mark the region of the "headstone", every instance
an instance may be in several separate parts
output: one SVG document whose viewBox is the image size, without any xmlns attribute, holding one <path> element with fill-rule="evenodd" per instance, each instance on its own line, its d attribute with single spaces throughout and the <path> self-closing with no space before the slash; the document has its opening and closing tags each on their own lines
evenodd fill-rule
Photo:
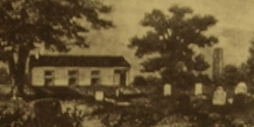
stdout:
<svg viewBox="0 0 254 127">
<path fill-rule="evenodd" d="M 13 91 L 12 95 L 13 94 L 11 99 L 15 101 L 19 99 L 17 98 L 18 94 L 18 87 L 17 86 L 13 86 L 12 91 Z"/>
<path fill-rule="evenodd" d="M 203 93 L 203 84 L 201 83 L 196 83 L 195 86 L 195 95 L 202 95 Z"/>
<path fill-rule="evenodd" d="M 98 101 L 103 101 L 104 99 L 104 92 L 102 91 L 96 91 L 95 94 L 95 100 Z"/>
<path fill-rule="evenodd" d="M 214 91 L 212 102 L 214 106 L 215 105 L 222 106 L 226 104 L 226 99 L 227 95 L 226 91 L 224 91 L 223 87 L 217 87 L 216 91 Z"/>
<path fill-rule="evenodd" d="M 165 96 L 171 96 L 172 92 L 172 89 L 171 84 L 165 84 L 163 90 L 164 97 Z"/>
<path fill-rule="evenodd" d="M 239 82 L 235 88 L 235 92 L 234 90 L 235 95 L 240 94 L 247 94 L 248 93 L 248 89 L 246 83 L 242 82 L 240 82 L 240 84 Z"/>
<path fill-rule="evenodd" d="M 118 89 L 116 89 L 116 97 L 119 97 L 120 93 L 120 90 Z"/>
<path fill-rule="evenodd" d="M 229 104 L 233 104 L 234 99 L 233 98 L 229 98 L 228 101 Z"/>
<path fill-rule="evenodd" d="M 129 102 L 117 102 L 116 105 L 119 106 L 130 106 L 132 104 Z"/>
<path fill-rule="evenodd" d="M 105 102 L 106 102 L 114 104 L 116 101 L 113 99 L 109 98 L 105 98 Z"/>
</svg>

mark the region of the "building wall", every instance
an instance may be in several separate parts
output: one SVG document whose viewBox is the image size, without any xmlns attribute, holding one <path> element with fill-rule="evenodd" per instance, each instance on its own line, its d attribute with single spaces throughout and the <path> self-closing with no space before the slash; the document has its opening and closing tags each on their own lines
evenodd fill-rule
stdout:
<svg viewBox="0 0 254 127">
<path fill-rule="evenodd" d="M 91 84 L 91 77 L 92 79 L 91 72 L 94 71 L 100 71 L 100 82 L 102 86 L 117 86 L 117 84 L 114 84 L 114 71 L 115 69 L 128 70 L 128 68 L 122 67 L 34 67 L 31 71 L 31 84 L 35 86 L 44 86 L 44 72 L 47 70 L 51 70 L 55 72 L 54 75 L 55 79 L 54 82 L 55 86 L 68 86 L 68 81 L 69 77 L 68 76 L 68 71 L 71 70 L 78 70 L 79 73 L 78 78 L 78 82 L 79 86 L 90 86 Z M 129 71 L 127 71 L 126 78 L 126 83 L 128 86 L 129 80 Z"/>
</svg>

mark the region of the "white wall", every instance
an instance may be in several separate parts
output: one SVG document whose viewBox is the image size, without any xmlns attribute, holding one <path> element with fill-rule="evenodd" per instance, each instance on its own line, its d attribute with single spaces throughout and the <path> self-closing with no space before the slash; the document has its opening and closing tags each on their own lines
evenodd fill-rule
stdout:
<svg viewBox="0 0 254 127">
<path fill-rule="evenodd" d="M 44 84 L 44 70 L 40 68 L 33 68 L 31 72 L 32 73 L 31 76 L 32 76 L 31 79 L 32 80 L 31 83 L 35 86 L 43 86 Z"/>
<path fill-rule="evenodd" d="M 121 69 L 128 70 L 128 68 L 122 67 L 34 67 L 31 72 L 32 73 L 32 77 L 31 81 L 32 85 L 37 86 L 43 86 L 44 84 L 44 71 L 48 70 L 52 70 L 55 71 L 55 85 L 58 86 L 68 86 L 68 70 L 78 70 L 79 72 L 79 82 L 78 80 L 79 86 L 90 86 L 91 82 L 91 71 L 97 70 L 100 71 L 100 75 L 101 85 L 106 86 L 114 86 L 114 70 L 117 69 Z M 126 84 L 128 84 L 129 75 L 127 72 L 126 77 Z"/>
</svg>

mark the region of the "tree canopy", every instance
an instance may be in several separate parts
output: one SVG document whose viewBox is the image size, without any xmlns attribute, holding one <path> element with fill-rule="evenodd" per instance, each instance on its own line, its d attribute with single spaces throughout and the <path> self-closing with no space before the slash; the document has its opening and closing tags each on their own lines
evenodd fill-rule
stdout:
<svg viewBox="0 0 254 127">
<path fill-rule="evenodd" d="M 77 45 L 82 43 L 86 46 L 84 39 L 77 34 L 80 32 L 88 32 L 89 28 L 86 28 L 79 23 L 74 20 L 76 18 L 85 18 L 88 22 L 92 24 L 92 28 L 98 29 L 102 27 L 106 28 L 112 26 L 111 22 L 99 19 L 98 12 L 109 12 L 110 8 L 99 3 L 94 0 L 2 0 L 0 3 L 0 39 L 6 43 L 2 43 L 2 47 L 18 45 L 27 45 L 32 46 L 28 48 L 33 48 L 33 43 L 38 42 L 45 42 L 46 46 L 55 45 L 60 51 L 65 50 L 66 47 L 61 39 L 62 37 L 66 36 L 69 38 L 75 38 Z"/>
<path fill-rule="evenodd" d="M 203 71 L 209 67 L 209 66 L 204 60 L 202 55 L 196 56 L 195 51 L 190 47 L 195 46 L 201 48 L 212 45 L 218 42 L 217 38 L 213 36 L 208 36 L 205 32 L 212 26 L 216 24 L 216 19 L 212 16 L 208 15 L 202 16 L 198 15 L 194 15 L 192 9 L 185 7 L 173 6 L 167 11 L 171 12 L 167 15 L 161 11 L 154 9 L 151 13 L 147 13 L 141 23 L 145 27 L 150 27 L 154 29 L 147 32 L 147 34 L 141 38 L 137 37 L 133 37 L 129 46 L 137 49 L 135 55 L 139 57 L 143 57 L 145 55 L 149 55 L 153 53 L 158 53 L 161 55 L 159 57 L 153 58 L 148 59 L 142 63 L 143 68 L 144 66 L 144 71 L 160 71 L 162 78 L 166 83 L 183 84 L 190 84 L 194 82 L 194 78 L 193 70 L 199 71 Z M 181 61 L 186 68 L 185 72 L 175 68 L 180 63 Z"/>
<path fill-rule="evenodd" d="M 35 48 L 36 43 L 44 43 L 46 48 L 52 48 L 52 46 L 59 51 L 68 51 L 68 45 L 71 43 L 68 41 L 64 41 L 63 37 L 68 39 L 66 40 L 75 40 L 70 44 L 75 44 L 84 47 L 89 47 L 85 40 L 79 33 L 87 32 L 91 29 L 109 28 L 113 26 L 112 22 L 100 18 L 99 13 L 109 13 L 111 9 L 110 7 L 105 5 L 97 0 L 0 0 L 0 50 L 2 54 L 7 54 L 7 58 L 9 62 L 11 70 L 10 71 L 14 76 L 16 82 L 20 87 L 24 82 L 24 76 L 25 64 L 30 50 Z M 15 64 L 12 53 L 18 53 L 18 60 Z M 82 23 L 77 19 L 83 19 Z"/>
<path fill-rule="evenodd" d="M 219 78 L 219 82 L 218 82 L 219 84 L 217 85 L 228 86 L 236 86 L 239 82 L 243 81 L 247 81 L 246 73 L 245 73 L 243 69 L 245 68 L 241 67 L 237 67 L 233 65 L 229 64 L 227 65 L 223 68 L 223 72 L 221 76 Z"/>
</svg>

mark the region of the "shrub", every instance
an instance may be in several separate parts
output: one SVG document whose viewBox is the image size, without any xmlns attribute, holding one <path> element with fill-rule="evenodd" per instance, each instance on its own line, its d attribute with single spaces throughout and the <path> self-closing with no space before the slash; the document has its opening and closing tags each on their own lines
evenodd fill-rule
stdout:
<svg viewBox="0 0 254 127">
<path fill-rule="evenodd" d="M 147 83 L 146 79 L 142 76 L 137 76 L 134 78 L 133 85 L 136 86 L 146 86 L 147 84 Z"/>
</svg>

